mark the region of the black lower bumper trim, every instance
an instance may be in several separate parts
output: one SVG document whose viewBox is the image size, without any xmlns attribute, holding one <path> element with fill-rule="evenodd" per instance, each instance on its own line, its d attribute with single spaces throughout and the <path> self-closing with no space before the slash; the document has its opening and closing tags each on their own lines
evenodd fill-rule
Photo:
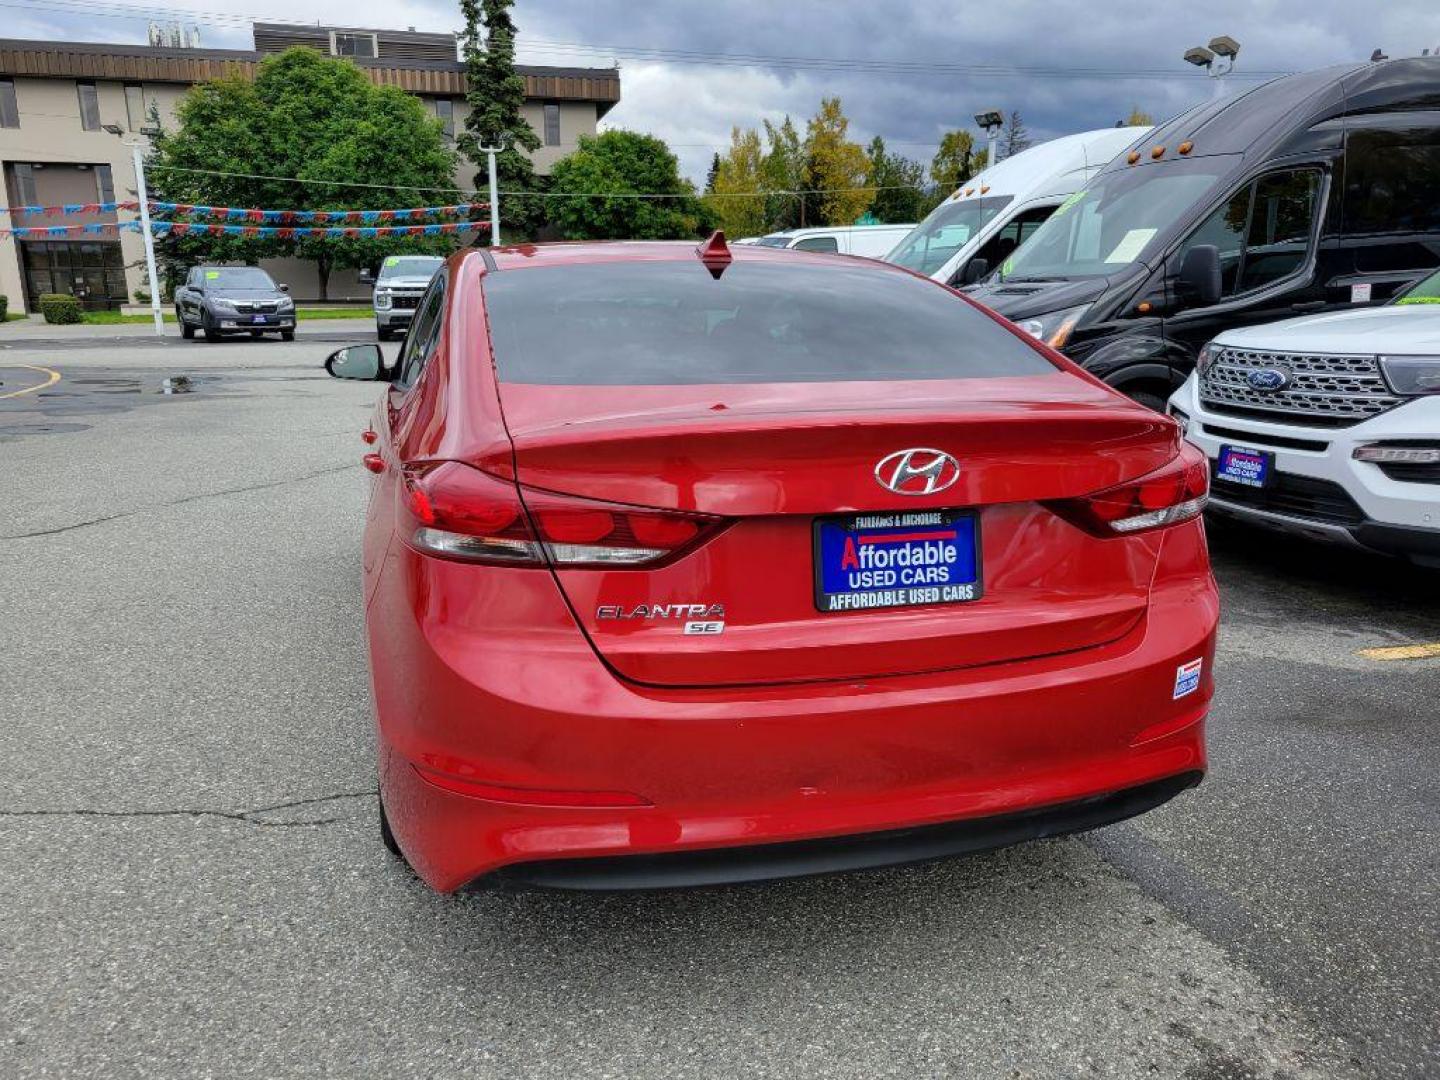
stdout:
<svg viewBox="0 0 1440 1080">
<path fill-rule="evenodd" d="M 1130 788 L 1080 800 L 1003 815 L 849 836 L 668 853 L 551 860 L 514 864 L 476 879 L 466 889 L 526 888 L 609 891 L 680 888 L 747 883 L 915 863 L 989 850 L 1026 841 L 1094 829 L 1149 811 L 1201 781 L 1203 773 L 1197 770 Z"/>
<path fill-rule="evenodd" d="M 1407 556 L 1433 565 L 1440 562 L 1440 530 L 1390 525 L 1369 521 L 1351 530 L 1357 542 L 1373 550 L 1387 554 Z"/>
</svg>

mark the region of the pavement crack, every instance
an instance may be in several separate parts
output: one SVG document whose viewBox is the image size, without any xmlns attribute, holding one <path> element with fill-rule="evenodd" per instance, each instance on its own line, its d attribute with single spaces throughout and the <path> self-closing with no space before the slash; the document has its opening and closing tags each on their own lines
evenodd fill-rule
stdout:
<svg viewBox="0 0 1440 1080">
<path fill-rule="evenodd" d="M 126 819 L 155 818 L 217 818 L 266 827 L 288 828 L 327 825 L 345 820 L 339 816 L 293 820 L 269 820 L 261 815 L 327 804 L 353 799 L 372 798 L 378 794 L 374 788 L 360 791 L 339 793 L 316 797 L 286 801 L 242 811 L 228 811 L 215 809 L 187 808 L 143 810 L 105 810 L 89 808 L 74 808 L 23 810 L 0 810 L 0 818 L 38 817 L 80 817 Z"/>
<path fill-rule="evenodd" d="M 18 540 L 56 535 L 154 511 L 207 499 L 268 489 L 354 469 L 356 465 L 342 465 L 296 476 L 186 496 L 166 502 L 149 505 L 135 509 L 57 527 L 15 534 L 0 535 L 0 541 Z"/>
</svg>

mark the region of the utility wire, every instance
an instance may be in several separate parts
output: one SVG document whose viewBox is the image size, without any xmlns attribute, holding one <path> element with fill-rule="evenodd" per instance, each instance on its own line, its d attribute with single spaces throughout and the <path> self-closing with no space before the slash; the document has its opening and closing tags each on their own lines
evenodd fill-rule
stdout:
<svg viewBox="0 0 1440 1080">
<path fill-rule="evenodd" d="M 941 74 L 996 78 L 1062 78 L 1113 81 L 1148 80 L 1192 80 L 1206 77 L 1203 72 L 1166 68 L 1098 68 L 977 63 L 966 64 L 935 60 L 911 60 L 746 53 L 562 41 L 521 37 L 517 43 L 524 52 L 584 54 L 605 57 L 622 57 L 636 61 L 730 67 L 757 67 L 878 74 Z M 106 18 L 195 21 L 238 27 L 261 21 L 300 26 L 315 25 L 302 20 L 256 14 L 156 7 L 110 0 L 0 0 L 0 8 L 37 10 L 48 13 L 71 12 Z M 1248 69 L 1231 73 L 1229 78 L 1257 81 L 1289 73 Z"/>
</svg>

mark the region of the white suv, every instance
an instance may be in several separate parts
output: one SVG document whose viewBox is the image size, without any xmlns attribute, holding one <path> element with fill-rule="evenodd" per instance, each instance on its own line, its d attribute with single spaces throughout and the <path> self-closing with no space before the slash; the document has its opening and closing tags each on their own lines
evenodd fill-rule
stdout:
<svg viewBox="0 0 1440 1080">
<path fill-rule="evenodd" d="M 1213 486 L 1209 505 L 1215 512 L 1296 534 L 1404 556 L 1424 565 L 1440 567 L 1440 275 L 1437 271 L 1387 305 L 1294 319 L 1225 332 L 1202 349 L 1196 370 L 1170 400 L 1169 411 L 1186 427 L 1186 438 L 1210 457 Z"/>
</svg>

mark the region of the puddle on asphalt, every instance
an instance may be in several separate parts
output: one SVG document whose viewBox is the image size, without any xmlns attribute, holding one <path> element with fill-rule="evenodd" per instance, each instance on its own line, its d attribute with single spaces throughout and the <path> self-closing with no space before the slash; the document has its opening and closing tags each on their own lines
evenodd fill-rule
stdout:
<svg viewBox="0 0 1440 1080">
<path fill-rule="evenodd" d="M 221 382 L 221 376 L 194 376 L 178 374 L 166 376 L 117 377 L 113 376 L 72 376 L 64 378 L 52 389 L 39 393 L 39 397 L 52 400 L 89 394 L 135 394 L 157 393 L 164 396 L 193 393 L 203 385 Z"/>
<path fill-rule="evenodd" d="M 27 424 L 0 425 L 0 442 L 8 441 L 25 436 L 59 433 L 73 433 L 90 429 L 91 425 L 75 423 L 31 423 Z"/>
<path fill-rule="evenodd" d="M 168 373 L 161 371 L 119 371 L 66 374 L 57 382 L 35 393 L 0 402 L 0 421 L 9 413 L 30 413 L 32 422 L 7 424 L 0 423 L 0 441 L 10 442 L 27 436 L 85 431 L 92 425 L 72 421 L 128 411 L 134 408 L 180 397 L 198 399 L 205 396 L 226 397 L 249 396 L 235 385 L 226 385 L 226 375 L 194 375 L 180 372 Z M 45 419 L 33 421 L 36 412 Z"/>
</svg>

